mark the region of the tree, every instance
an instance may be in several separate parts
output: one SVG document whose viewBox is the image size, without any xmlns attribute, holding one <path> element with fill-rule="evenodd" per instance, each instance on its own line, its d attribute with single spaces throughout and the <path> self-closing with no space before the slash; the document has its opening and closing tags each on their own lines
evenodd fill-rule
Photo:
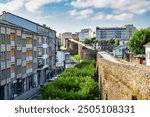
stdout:
<svg viewBox="0 0 150 117">
<path fill-rule="evenodd" d="M 86 44 L 90 44 L 91 42 L 91 40 L 87 38 L 84 40 L 85 45 Z"/>
<path fill-rule="evenodd" d="M 115 40 L 113 39 L 108 39 L 108 42 L 114 44 L 115 44 Z"/>
<path fill-rule="evenodd" d="M 94 38 L 91 38 L 91 42 L 94 43 L 96 43 L 96 37 L 92 37 Z"/>
<path fill-rule="evenodd" d="M 116 40 L 115 43 L 115 47 L 119 46 L 119 40 Z"/>
<path fill-rule="evenodd" d="M 89 100 L 100 99 L 99 94 L 99 89 L 97 79 L 96 65 L 96 61 L 92 60 L 88 60 L 77 64 L 74 68 L 69 68 L 67 69 L 53 82 L 43 86 L 41 89 L 41 99 L 45 99 L 46 100 L 51 99 L 55 100 L 59 99 L 64 100 Z"/>
<path fill-rule="evenodd" d="M 148 29 L 142 29 L 138 31 L 134 33 L 134 34 L 131 38 L 128 44 L 128 46 L 130 50 L 132 53 L 133 54 L 135 55 L 140 54 L 144 54 L 145 52 L 145 50 L 144 45 L 149 42 L 150 42 L 150 30 Z"/>
</svg>

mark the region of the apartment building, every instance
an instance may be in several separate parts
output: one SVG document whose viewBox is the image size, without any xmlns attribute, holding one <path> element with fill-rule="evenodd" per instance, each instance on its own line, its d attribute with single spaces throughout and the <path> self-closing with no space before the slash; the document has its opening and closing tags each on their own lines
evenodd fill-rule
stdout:
<svg viewBox="0 0 150 117">
<path fill-rule="evenodd" d="M 123 27 L 96 27 L 96 40 L 100 41 L 102 40 L 109 39 L 113 39 L 111 38 L 116 39 L 130 39 L 130 38 L 136 30 L 136 29 L 133 25 L 132 23 L 132 25 L 128 24 L 130 25 L 126 25 Z"/>
<path fill-rule="evenodd" d="M 94 33 L 91 29 L 87 28 L 89 29 L 82 29 L 79 33 L 79 39 L 82 43 L 86 38 L 90 39 L 94 37 Z"/>
<path fill-rule="evenodd" d="M 56 56 L 56 32 L 48 27 L 47 28 L 44 24 L 43 26 L 28 20 L 15 15 L 8 12 L 3 12 L 3 13 L 0 17 L 0 63 L 1 61 L 0 68 L 1 68 L 0 73 L 0 99 L 12 99 L 23 93 L 48 81 L 48 80 L 55 70 Z"/>
</svg>

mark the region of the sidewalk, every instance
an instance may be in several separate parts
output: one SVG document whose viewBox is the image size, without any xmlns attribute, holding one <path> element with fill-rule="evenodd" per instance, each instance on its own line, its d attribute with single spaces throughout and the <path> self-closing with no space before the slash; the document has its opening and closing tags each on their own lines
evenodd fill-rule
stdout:
<svg viewBox="0 0 150 117">
<path fill-rule="evenodd" d="M 30 98 L 34 95 L 40 91 L 40 87 L 37 87 L 32 89 L 28 91 L 27 91 L 24 93 L 16 97 L 14 100 L 26 100 Z"/>
</svg>

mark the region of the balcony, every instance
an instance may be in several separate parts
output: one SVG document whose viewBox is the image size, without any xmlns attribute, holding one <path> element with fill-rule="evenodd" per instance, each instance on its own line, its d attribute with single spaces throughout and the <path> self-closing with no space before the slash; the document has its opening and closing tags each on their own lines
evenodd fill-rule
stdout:
<svg viewBox="0 0 150 117">
<path fill-rule="evenodd" d="M 4 61 L 1 61 L 1 70 L 4 70 L 6 68 L 5 63 Z"/>
<path fill-rule="evenodd" d="M 7 61 L 7 68 L 10 68 L 11 62 L 9 61 Z"/>
<path fill-rule="evenodd" d="M 15 46 L 15 42 L 13 41 L 11 41 L 11 46 Z"/>
<path fill-rule="evenodd" d="M 4 52 L 5 50 L 5 44 L 1 44 L 1 52 Z"/>
<path fill-rule="evenodd" d="M 27 63 L 25 59 L 23 62 L 22 60 L 22 66 L 26 66 Z"/>
<path fill-rule="evenodd" d="M 28 75 L 24 74 L 23 73 L 22 78 L 26 78 L 27 76 Z"/>
<path fill-rule="evenodd" d="M 17 78 L 21 78 L 21 73 L 19 73 L 18 75 L 17 73 Z"/>
<path fill-rule="evenodd" d="M 17 65 L 21 65 L 21 59 L 17 59 Z"/>
<path fill-rule="evenodd" d="M 34 58 L 34 63 L 38 62 L 37 61 L 37 58 Z"/>
<path fill-rule="evenodd" d="M 34 51 L 37 51 L 37 47 L 34 47 Z"/>
<path fill-rule="evenodd" d="M 22 47 L 19 45 L 17 45 L 17 50 L 22 50 Z"/>
<path fill-rule="evenodd" d="M 12 73 L 11 74 L 11 78 L 15 78 L 15 72 L 14 72 Z"/>
<path fill-rule="evenodd" d="M 26 47 L 22 47 L 22 52 L 26 52 Z"/>
<path fill-rule="evenodd" d="M 7 51 L 10 51 L 10 44 L 7 44 Z"/>
<path fill-rule="evenodd" d="M 26 61 L 32 61 L 32 56 L 28 56 L 27 58 L 26 56 Z"/>
<path fill-rule="evenodd" d="M 33 69 L 31 68 L 29 69 L 27 69 L 26 72 L 27 74 L 32 73 Z"/>
<path fill-rule="evenodd" d="M 15 57 L 11 57 L 11 63 L 14 63 L 15 61 Z"/>
<path fill-rule="evenodd" d="M 28 49 L 32 49 L 32 44 L 27 44 L 26 47 Z"/>
</svg>

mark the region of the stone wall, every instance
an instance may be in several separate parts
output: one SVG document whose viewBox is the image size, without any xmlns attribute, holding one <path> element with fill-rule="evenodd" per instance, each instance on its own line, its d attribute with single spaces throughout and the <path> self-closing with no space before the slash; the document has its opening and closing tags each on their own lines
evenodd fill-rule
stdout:
<svg viewBox="0 0 150 117">
<path fill-rule="evenodd" d="M 68 39 L 66 39 L 65 43 L 67 51 L 71 54 L 73 55 L 74 54 L 78 54 L 78 44 L 73 42 Z"/>
<path fill-rule="evenodd" d="M 128 63 L 114 63 L 104 59 L 105 58 L 101 58 L 100 55 L 97 55 L 97 66 L 99 81 L 100 88 L 101 98 L 105 100 L 129 100 L 133 99 L 144 100 L 149 100 L 150 98 L 150 67 L 147 67 L 143 65 L 136 65 Z"/>
<path fill-rule="evenodd" d="M 65 44 L 66 42 L 66 48 L 67 52 L 68 52 L 73 55 L 74 54 L 79 54 L 81 61 L 83 60 L 96 59 L 96 57 L 97 51 L 95 50 L 87 49 L 87 48 L 82 46 L 82 45 L 69 40 L 70 39 L 66 39 Z"/>
<path fill-rule="evenodd" d="M 91 50 L 84 47 L 82 47 L 81 51 L 80 49 L 81 53 L 80 58 L 82 60 L 91 60 L 92 59 L 96 60 L 96 54 L 97 54 L 96 50 Z"/>
</svg>

